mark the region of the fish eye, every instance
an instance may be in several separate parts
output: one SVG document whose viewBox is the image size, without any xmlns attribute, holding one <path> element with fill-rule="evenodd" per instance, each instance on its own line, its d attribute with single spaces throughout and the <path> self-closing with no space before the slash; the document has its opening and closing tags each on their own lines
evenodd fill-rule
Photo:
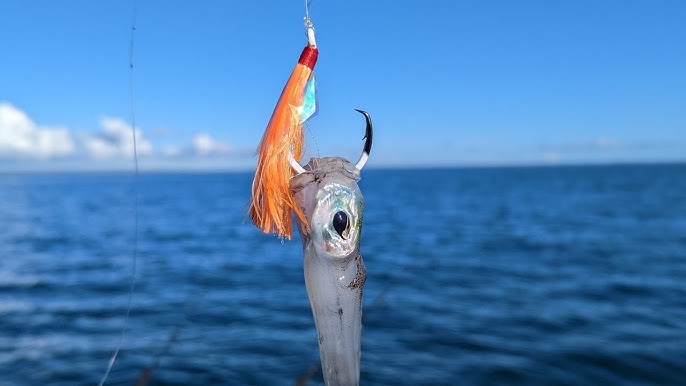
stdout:
<svg viewBox="0 0 686 386">
<path fill-rule="evenodd" d="M 349 221 L 348 217 L 346 213 L 342 211 L 339 211 L 334 214 L 332 222 L 333 227 L 342 239 L 346 239 L 345 235 L 347 235 L 347 231 L 349 226 Z"/>
</svg>

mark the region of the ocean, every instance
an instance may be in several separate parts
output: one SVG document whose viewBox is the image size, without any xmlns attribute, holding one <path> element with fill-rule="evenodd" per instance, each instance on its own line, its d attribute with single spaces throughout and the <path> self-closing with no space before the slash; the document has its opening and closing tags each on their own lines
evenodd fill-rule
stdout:
<svg viewBox="0 0 686 386">
<path fill-rule="evenodd" d="M 361 385 L 621 385 L 686 384 L 686 164 L 577 166 L 393 170 L 365 170 L 360 185 L 366 201 L 361 248 L 368 274 L 365 288 L 361 369 Z M 106 385 L 131 385 L 149 378 L 148 385 L 295 385 L 322 385 L 316 336 L 302 275 L 302 248 L 297 234 L 291 242 L 260 233 L 245 219 L 252 178 L 251 173 L 143 173 L 137 178 L 132 174 L 5 174 L 0 176 L 0 385 L 97 385 L 126 325 L 126 335 Z M 135 252 L 136 278 L 129 321 L 125 324 Z"/>
</svg>

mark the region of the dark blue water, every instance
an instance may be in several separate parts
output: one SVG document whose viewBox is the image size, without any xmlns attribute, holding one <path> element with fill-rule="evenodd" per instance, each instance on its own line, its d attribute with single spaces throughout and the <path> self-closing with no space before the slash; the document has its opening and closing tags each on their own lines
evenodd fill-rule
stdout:
<svg viewBox="0 0 686 386">
<path fill-rule="evenodd" d="M 686 165 L 619 166 L 365 171 L 361 185 L 367 205 L 361 246 L 368 272 L 365 294 L 362 366 L 362 385 L 545 384 L 686 384 Z M 145 369 L 152 368 L 151 385 L 292 385 L 318 361 L 317 340 L 303 283 L 300 241 L 285 242 L 259 233 L 243 218 L 252 176 L 247 174 L 142 174 L 138 180 L 140 198 L 137 279 L 126 339 L 107 384 L 132 385 Z M 128 174 L 1 175 L 0 183 L 0 385 L 66 385 L 97 384 L 118 341 L 125 316 L 131 278 L 134 219 L 134 178 Z M 315 374 L 308 384 L 321 384 L 321 376 Z"/>
</svg>

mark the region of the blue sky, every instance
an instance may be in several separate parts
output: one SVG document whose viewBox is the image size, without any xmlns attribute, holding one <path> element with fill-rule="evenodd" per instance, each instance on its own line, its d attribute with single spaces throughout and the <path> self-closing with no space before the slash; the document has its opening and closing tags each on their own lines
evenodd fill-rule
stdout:
<svg viewBox="0 0 686 386">
<path fill-rule="evenodd" d="M 686 161 L 686 2 L 682 1 L 347 1 L 313 0 L 311 7 L 321 55 L 316 69 L 319 91 L 320 115 L 310 121 L 307 137 L 309 155 L 357 158 L 361 150 L 364 121 L 354 108 L 370 111 L 377 131 L 369 166 L 515 165 L 526 164 Z M 187 1 L 137 0 L 134 66 L 136 113 L 142 169 L 250 169 L 255 163 L 254 152 L 280 92 L 305 43 L 302 1 Z M 129 48 L 133 1 L 26 1 L 5 1 L 0 7 L 0 170 L 130 168 Z"/>
</svg>

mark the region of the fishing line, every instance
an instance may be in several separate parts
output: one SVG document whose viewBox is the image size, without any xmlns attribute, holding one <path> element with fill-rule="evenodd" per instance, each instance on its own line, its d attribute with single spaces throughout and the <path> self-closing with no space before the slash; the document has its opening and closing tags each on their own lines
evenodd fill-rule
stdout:
<svg viewBox="0 0 686 386">
<path fill-rule="evenodd" d="M 306 20 L 309 20 L 309 8 L 312 1 L 313 0 L 305 0 L 305 6 Z"/>
<path fill-rule="evenodd" d="M 308 134 L 310 135 L 311 139 L 314 143 L 316 151 L 316 157 L 320 157 L 320 151 L 318 143 L 309 125 L 304 125 L 304 126 L 307 130 Z M 306 25 L 307 23 L 311 24 L 310 18 L 309 15 L 309 8 L 311 4 L 312 0 L 304 0 L 305 2 L 305 21 Z"/>
<path fill-rule="evenodd" d="M 129 67 L 130 107 L 131 127 L 133 142 L 134 175 L 133 188 L 134 225 L 132 253 L 131 282 L 127 304 L 127 308 L 124 321 L 116 348 L 109 359 L 106 370 L 98 386 L 103 386 L 109 375 L 121 348 L 129 322 L 136 279 L 136 272 L 137 264 L 139 223 L 138 218 L 139 196 L 138 188 L 139 172 L 135 117 L 135 112 L 133 59 L 134 49 L 134 40 L 136 27 L 137 5 L 136 0 L 133 0 L 133 7 L 130 38 L 129 53 Z"/>
<path fill-rule="evenodd" d="M 311 140 L 314 144 L 316 156 L 316 158 L 320 158 L 321 157 L 320 153 L 320 149 L 318 143 L 314 134 L 309 125 L 305 125 L 304 127 L 306 128 Z"/>
</svg>

